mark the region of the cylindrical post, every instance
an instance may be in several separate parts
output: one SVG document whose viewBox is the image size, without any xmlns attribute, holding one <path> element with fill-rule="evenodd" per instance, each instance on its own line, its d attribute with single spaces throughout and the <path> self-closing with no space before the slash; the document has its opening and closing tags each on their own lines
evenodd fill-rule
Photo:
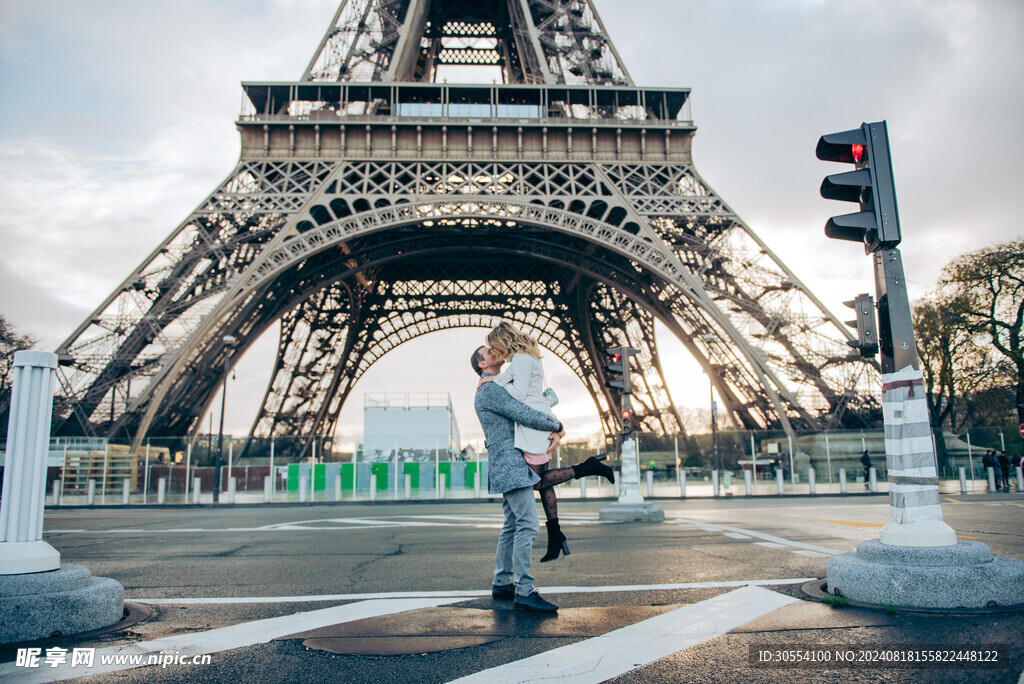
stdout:
<svg viewBox="0 0 1024 684">
<path fill-rule="evenodd" d="M 342 478 L 340 474 L 335 476 L 334 481 L 334 502 L 340 502 L 342 498 Z"/>
<path fill-rule="evenodd" d="M 269 476 L 264 476 L 264 494 L 263 503 L 270 503 L 272 498 L 271 487 L 271 476 L 267 475 Z"/>
<path fill-rule="evenodd" d="M 580 499 L 587 499 L 586 484 L 586 477 L 582 477 L 578 479 L 580 491 Z"/>
<path fill-rule="evenodd" d="M 58 479 L 53 482 L 52 491 L 53 505 L 58 507 L 61 503 L 62 479 Z"/>
<path fill-rule="evenodd" d="M 371 502 L 376 500 L 377 488 L 377 476 L 374 472 L 370 475 L 369 494 L 369 499 Z"/>
<path fill-rule="evenodd" d="M 122 483 L 122 505 L 128 505 L 129 503 L 130 493 L 131 489 L 130 484 L 130 478 L 123 478 Z"/>
<path fill-rule="evenodd" d="M 615 481 L 613 486 L 614 496 L 617 500 L 620 496 L 621 492 L 621 479 L 622 475 L 621 470 L 616 471 L 616 476 Z"/>
<path fill-rule="evenodd" d="M 1024 472 L 1022 472 L 1022 466 L 1016 467 L 1017 489 L 1018 492 L 1024 492 Z"/>
<path fill-rule="evenodd" d="M 106 486 L 108 477 L 109 455 L 109 442 L 105 447 L 103 474 L 101 485 L 101 504 L 105 504 Z"/>
<path fill-rule="evenodd" d="M 474 473 L 474 498 L 480 498 L 481 494 L 481 474 L 478 466 L 477 470 Z"/>
<path fill-rule="evenodd" d="M 995 469 L 992 467 L 987 467 L 986 470 L 987 474 L 988 486 L 988 492 L 994 492 L 998 490 L 996 490 Z"/>
<path fill-rule="evenodd" d="M 405 473 L 404 478 L 404 500 L 411 500 L 412 488 L 412 475 L 409 473 Z"/>
<path fill-rule="evenodd" d="M 193 482 L 192 496 L 192 500 L 193 504 L 198 504 L 200 500 L 201 490 L 201 477 L 194 477 Z"/>
<path fill-rule="evenodd" d="M 784 475 L 782 469 L 776 471 L 777 490 L 779 495 L 784 495 Z"/>
<path fill-rule="evenodd" d="M 150 444 L 148 440 L 147 441 L 145 455 L 145 459 L 143 479 L 144 483 L 143 492 L 143 504 L 148 504 L 148 491 L 150 479 Z"/>
<path fill-rule="evenodd" d="M 826 431 L 825 435 L 826 453 L 827 457 L 828 471 L 829 483 L 831 486 L 833 482 L 832 477 L 831 459 L 830 448 L 829 436 Z"/>
<path fill-rule="evenodd" d="M 840 490 L 841 494 L 847 494 L 847 483 L 846 468 L 840 468 L 839 470 Z"/>
<path fill-rule="evenodd" d="M 237 478 L 232 476 L 228 478 L 228 504 L 235 504 L 235 499 L 237 484 Z"/>
<path fill-rule="evenodd" d="M 96 483 L 94 478 L 89 478 L 87 485 L 87 505 L 92 506 L 95 502 L 95 497 Z"/>
<path fill-rule="evenodd" d="M 274 467 L 275 447 L 274 438 L 272 435 L 270 443 L 270 454 L 269 465 L 271 481 L 271 494 L 272 498 L 276 491 L 276 475 Z"/>
<path fill-rule="evenodd" d="M 719 497 L 719 471 L 714 469 L 713 469 L 711 473 L 712 478 L 713 492 L 714 497 Z"/>
<path fill-rule="evenodd" d="M 192 444 L 191 441 L 187 443 L 185 473 L 183 481 L 184 483 L 184 490 L 183 492 L 185 500 L 187 501 L 188 492 L 189 488 L 191 459 Z"/>
<path fill-rule="evenodd" d="M 968 431 L 966 434 L 966 439 L 968 447 L 969 464 L 970 474 L 970 478 L 973 484 L 975 477 L 975 473 L 973 465 L 973 460 L 972 447 L 970 439 L 970 435 Z"/>
<path fill-rule="evenodd" d="M 158 478 L 158 504 L 162 506 L 165 502 L 166 482 L 166 478 Z"/>
<path fill-rule="evenodd" d="M 307 478 L 304 476 L 300 476 L 298 485 L 299 499 L 300 502 L 305 502 L 307 498 Z"/>
<path fill-rule="evenodd" d="M 744 470 L 744 476 L 745 492 L 746 496 L 752 496 L 752 472 L 749 470 Z"/>
<path fill-rule="evenodd" d="M 685 471 L 680 470 L 678 474 L 679 485 L 680 495 L 679 493 L 680 498 L 686 498 L 686 475 Z"/>
<path fill-rule="evenodd" d="M 646 474 L 647 486 L 647 497 L 653 497 L 654 493 L 654 484 L 653 480 L 654 478 L 654 474 L 653 470 L 648 470 Z"/>
<path fill-rule="evenodd" d="M 755 439 L 752 431 L 750 436 L 751 448 L 752 470 L 752 476 L 755 484 L 757 479 L 757 467 L 756 454 Z"/>
<path fill-rule="evenodd" d="M 441 473 L 439 480 L 439 498 L 443 500 L 446 496 L 447 482 L 447 473 Z"/>
<path fill-rule="evenodd" d="M 962 495 L 967 494 L 966 471 L 965 467 L 959 467 L 960 490 Z"/>
<path fill-rule="evenodd" d="M 808 471 L 809 492 L 812 496 L 816 494 L 816 474 L 814 468 L 809 468 Z"/>
<path fill-rule="evenodd" d="M 877 472 L 875 467 L 871 467 L 869 470 L 869 488 L 872 493 L 876 493 L 878 491 L 877 484 Z"/>
</svg>

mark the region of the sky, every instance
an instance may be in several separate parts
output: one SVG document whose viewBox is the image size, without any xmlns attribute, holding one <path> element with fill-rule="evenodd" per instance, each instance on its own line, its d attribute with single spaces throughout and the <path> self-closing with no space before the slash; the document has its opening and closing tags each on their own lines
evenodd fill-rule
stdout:
<svg viewBox="0 0 1024 684">
<path fill-rule="evenodd" d="M 912 300 L 933 289 L 943 266 L 957 255 L 1021 235 L 1024 210 L 1024 126 L 1024 3 L 1014 0 L 595 0 L 598 12 L 637 85 L 692 88 L 695 168 L 712 187 L 831 310 L 844 319 L 843 301 L 873 290 L 871 265 L 858 244 L 825 239 L 822 228 L 829 216 L 854 210 L 851 205 L 823 200 L 817 192 L 824 175 L 845 170 L 814 158 L 819 135 L 855 128 L 865 121 L 887 120 L 903 235 L 901 248 Z M 172 0 L 163 3 L 116 0 L 0 0 L 0 314 L 52 350 L 230 173 L 238 159 L 237 119 L 244 81 L 293 81 L 299 79 L 337 8 L 337 0 Z M 342 411 L 338 445 L 353 444 L 361 434 L 363 394 L 386 392 L 451 392 L 464 442 L 479 446 L 481 434 L 471 406 L 475 380 L 465 360 L 485 330 L 440 332 L 403 345 L 368 370 Z M 227 431 L 246 433 L 269 380 L 276 342 L 268 335 L 241 360 L 228 390 Z M 672 396 L 686 408 L 708 408 L 708 382 L 678 342 L 663 334 L 657 338 Z M 563 400 L 557 411 L 574 439 L 597 431 L 597 412 L 576 377 L 555 358 L 546 357 L 548 378 Z"/>
</svg>

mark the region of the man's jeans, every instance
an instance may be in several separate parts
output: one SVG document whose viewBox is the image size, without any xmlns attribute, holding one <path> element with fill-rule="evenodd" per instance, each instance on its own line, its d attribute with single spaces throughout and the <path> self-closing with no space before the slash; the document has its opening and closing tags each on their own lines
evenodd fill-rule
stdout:
<svg viewBox="0 0 1024 684">
<path fill-rule="evenodd" d="M 494 585 L 507 585 L 515 579 L 517 596 L 527 596 L 534 592 L 534 577 L 530 574 L 531 567 L 532 545 L 538 533 L 539 523 L 533 487 L 525 487 L 505 493 L 503 499 L 504 523 L 498 539 Z"/>
</svg>

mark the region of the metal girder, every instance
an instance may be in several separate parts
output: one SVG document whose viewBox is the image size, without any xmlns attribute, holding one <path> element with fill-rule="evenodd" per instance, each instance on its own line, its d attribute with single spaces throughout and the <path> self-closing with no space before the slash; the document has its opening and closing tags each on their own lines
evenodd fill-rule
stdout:
<svg viewBox="0 0 1024 684">
<path fill-rule="evenodd" d="M 142 439 L 143 435 L 182 436 L 197 429 L 221 382 L 223 367 L 278 321 L 282 325 L 274 371 L 251 433 L 260 436 L 333 433 L 343 404 L 366 369 L 405 340 L 448 327 L 490 326 L 502 318 L 515 319 L 577 373 L 596 403 L 606 435 L 617 428 L 599 368 L 603 348 L 625 344 L 638 349 L 636 411 L 644 430 L 672 432 L 682 427 L 660 367 L 653 322 L 661 321 L 707 371 L 734 424 L 746 427 L 811 428 L 839 424 L 854 409 L 870 407 L 871 366 L 847 356 L 848 331 L 697 173 L 688 154 L 693 125 L 664 118 L 640 90 L 577 91 L 559 83 L 633 85 L 590 0 L 349 0 L 343 3 L 299 84 L 274 89 L 275 106 L 242 116 L 243 159 L 234 170 L 59 347 L 75 364 L 59 373 L 62 399 L 54 423 L 56 432 Z M 544 112 L 500 126 L 477 123 L 455 117 L 405 121 L 399 112 L 374 110 L 371 83 L 430 80 L 437 64 L 460 63 L 501 65 L 509 82 L 535 84 Z M 314 123 L 307 98 L 325 80 L 367 105 L 350 121 L 342 109 L 325 110 L 337 125 Z M 228 333 L 242 340 L 234 351 L 222 342 Z M 569 119 L 575 106 L 586 108 L 584 119 Z"/>
</svg>

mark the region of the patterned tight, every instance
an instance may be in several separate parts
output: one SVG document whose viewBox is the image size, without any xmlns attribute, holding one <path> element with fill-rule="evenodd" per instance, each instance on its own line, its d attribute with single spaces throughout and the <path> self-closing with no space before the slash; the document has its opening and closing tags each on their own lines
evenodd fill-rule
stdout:
<svg viewBox="0 0 1024 684">
<path fill-rule="evenodd" d="M 533 488 L 539 490 L 541 500 L 547 520 L 558 518 L 557 507 L 557 498 L 555 493 L 554 486 L 574 478 L 574 470 L 570 467 L 548 470 L 548 464 L 529 465 L 542 479 Z"/>
</svg>

